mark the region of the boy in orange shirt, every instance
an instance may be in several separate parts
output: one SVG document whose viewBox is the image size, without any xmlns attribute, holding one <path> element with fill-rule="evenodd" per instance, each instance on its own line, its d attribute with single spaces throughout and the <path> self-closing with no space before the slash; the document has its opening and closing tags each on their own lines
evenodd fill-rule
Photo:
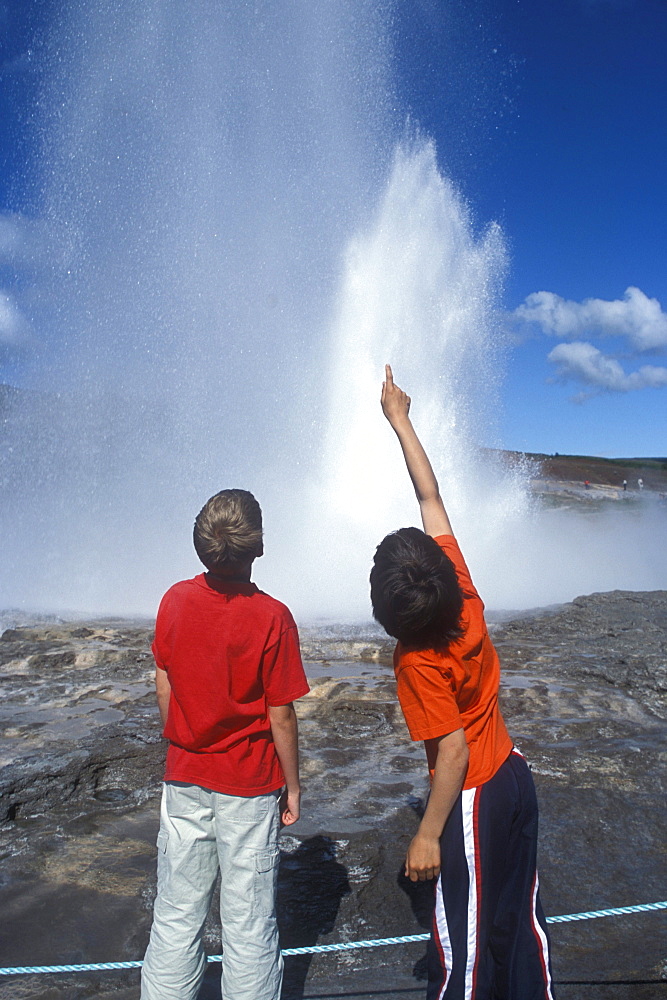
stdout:
<svg viewBox="0 0 667 1000">
<path fill-rule="evenodd" d="M 497 704 L 501 666 L 484 622 L 483 607 L 454 536 L 433 471 L 409 418 L 410 398 L 395 384 L 388 364 L 382 391 L 382 409 L 398 437 L 418 499 L 424 530 L 405 528 L 386 536 L 377 549 L 371 574 L 371 597 L 375 619 L 398 641 L 394 657 L 398 696 L 412 740 L 424 740 L 432 787 L 425 813 L 406 854 L 405 873 L 413 882 L 437 878 L 432 936 L 428 946 L 428 1000 L 553 1000 L 548 934 L 540 902 L 536 860 L 538 811 L 532 776 L 523 757 L 514 748 Z"/>
</svg>

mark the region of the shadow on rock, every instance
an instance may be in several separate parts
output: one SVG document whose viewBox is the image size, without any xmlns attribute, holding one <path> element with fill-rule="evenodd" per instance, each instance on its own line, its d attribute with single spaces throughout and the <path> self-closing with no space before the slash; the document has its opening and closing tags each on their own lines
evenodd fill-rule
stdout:
<svg viewBox="0 0 667 1000">
<path fill-rule="evenodd" d="M 408 897 L 414 917 L 421 928 L 426 932 L 431 932 L 434 906 L 434 894 L 436 881 L 412 882 L 405 874 L 402 866 L 397 873 L 397 885 Z M 420 981 L 425 981 L 427 977 L 427 957 L 425 953 L 415 964 L 412 971 L 413 976 Z M 409 804 L 421 821 L 424 813 L 425 804 L 421 798 L 410 797 Z"/>
<path fill-rule="evenodd" d="M 315 836 L 300 843 L 296 849 L 282 856 L 279 874 L 278 893 L 278 916 L 282 948 L 296 948 L 316 945 L 321 937 L 333 931 L 342 898 L 351 891 L 346 868 L 336 860 L 336 843 L 326 836 Z M 300 1000 L 303 996 L 305 983 L 313 955 L 286 956 L 282 1000 Z"/>
</svg>

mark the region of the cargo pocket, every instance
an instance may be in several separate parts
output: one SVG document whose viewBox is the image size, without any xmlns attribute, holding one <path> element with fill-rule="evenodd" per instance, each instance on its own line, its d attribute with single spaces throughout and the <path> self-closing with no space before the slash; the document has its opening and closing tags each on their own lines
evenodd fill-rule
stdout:
<svg viewBox="0 0 667 1000">
<path fill-rule="evenodd" d="M 254 892 L 255 910 L 259 915 L 267 917 L 273 915 L 275 910 L 275 902 L 279 857 L 279 849 L 272 849 L 255 853 Z"/>
</svg>

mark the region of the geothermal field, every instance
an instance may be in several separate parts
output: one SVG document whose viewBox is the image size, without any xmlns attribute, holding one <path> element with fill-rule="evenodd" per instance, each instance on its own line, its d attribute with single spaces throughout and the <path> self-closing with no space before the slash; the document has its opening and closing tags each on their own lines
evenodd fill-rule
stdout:
<svg viewBox="0 0 667 1000">
<path fill-rule="evenodd" d="M 107 619 L 65 623 L 54 620 L 5 630 L 0 641 L 0 667 L 3 679 L 2 731 L 3 873 L 0 900 L 5 918 L 2 965 L 25 966 L 138 960 L 146 947 L 155 888 L 155 845 L 164 750 L 154 698 L 150 622 Z M 511 734 L 532 765 L 541 808 L 540 881 L 546 917 L 658 901 L 665 876 L 664 772 L 666 703 L 667 593 L 618 591 L 577 598 L 573 603 L 493 623 L 492 632 L 503 662 L 502 707 Z M 416 934 L 429 930 L 429 886 L 415 887 L 401 875 L 405 849 L 417 825 L 428 787 L 422 745 L 410 742 L 395 699 L 391 644 L 376 626 L 317 626 L 301 629 L 302 651 L 312 691 L 298 703 L 304 792 L 302 820 L 282 835 L 278 920 L 284 949 Z M 556 990 L 565 1000 L 585 1000 L 597 994 L 615 1000 L 654 1000 L 666 970 L 663 914 L 645 913 L 551 925 Z M 423 994 L 425 944 L 421 943 L 286 958 L 285 999 L 381 996 L 390 1000 Z M 137 969 L 21 976 L 0 980 L 0 998 L 136 1000 L 139 974 Z M 214 901 L 206 933 L 207 951 L 219 955 L 219 924 Z M 202 998 L 219 999 L 219 965 L 212 963 Z"/>
<path fill-rule="evenodd" d="M 229 486 L 253 490 L 264 509 L 266 553 L 253 570 L 257 584 L 289 605 L 298 621 L 311 693 L 299 702 L 304 785 L 303 819 L 282 838 L 279 919 L 284 949 L 427 932 L 430 888 L 416 889 L 401 876 L 401 863 L 428 793 L 422 746 L 411 744 L 395 701 L 390 642 L 370 620 L 368 573 L 375 547 L 386 532 L 415 522 L 418 513 L 397 445 L 378 407 L 384 363 L 413 399 L 411 416 L 431 456 L 451 520 L 487 609 L 503 664 L 502 707 L 511 733 L 533 766 L 541 808 L 540 877 L 547 917 L 662 901 L 667 883 L 664 768 L 667 712 L 667 523 L 665 459 L 612 463 L 508 453 L 496 446 L 502 381 L 511 347 L 500 304 L 511 256 L 501 226 L 480 219 L 442 168 L 436 145 L 397 106 L 391 47 L 392 5 L 375 0 L 256 4 L 169 0 L 65 0 L 40 34 L 41 76 L 34 111 L 35 158 L 26 171 L 23 212 L 0 220 L 21 235 L 22 298 L 34 336 L 24 354 L 21 386 L 0 385 L 0 513 L 4 526 L 0 572 L 0 835 L 3 968 L 141 960 L 146 945 L 154 896 L 158 803 L 165 750 L 153 694 L 152 627 L 160 596 L 173 582 L 200 572 L 191 543 L 192 520 L 208 496 Z M 662 911 L 551 924 L 557 994 L 561 1000 L 656 1000 L 667 983 L 667 938 Z M 424 991 L 424 942 L 288 957 L 284 999 L 422 996 Z M 1 1000 L 137 1000 L 138 970 L 0 975 Z M 213 962 L 200 1000 L 220 1000 L 219 965 Z M 220 949 L 214 904 L 205 936 L 211 956 Z"/>
</svg>

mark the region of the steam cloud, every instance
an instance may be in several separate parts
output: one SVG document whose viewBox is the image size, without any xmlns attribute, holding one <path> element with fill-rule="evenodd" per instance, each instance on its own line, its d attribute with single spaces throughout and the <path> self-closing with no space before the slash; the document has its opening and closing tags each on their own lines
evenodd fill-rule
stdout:
<svg viewBox="0 0 667 1000">
<path fill-rule="evenodd" d="M 589 297 L 580 303 L 565 299 L 551 292 L 543 291 L 532 293 L 512 314 L 517 322 L 537 324 L 545 334 L 574 342 L 560 344 L 549 353 L 548 359 L 556 368 L 556 378 L 561 381 L 574 381 L 589 387 L 590 391 L 579 397 L 580 400 L 601 391 L 627 392 L 632 390 L 667 386 L 667 367 L 644 365 L 628 374 L 614 355 L 603 353 L 591 343 L 580 339 L 583 335 L 622 338 L 625 343 L 624 356 L 636 357 L 649 352 L 655 354 L 667 350 L 667 316 L 657 299 L 649 297 L 637 287 L 631 286 L 626 289 L 623 299 L 611 301 Z"/>
</svg>

